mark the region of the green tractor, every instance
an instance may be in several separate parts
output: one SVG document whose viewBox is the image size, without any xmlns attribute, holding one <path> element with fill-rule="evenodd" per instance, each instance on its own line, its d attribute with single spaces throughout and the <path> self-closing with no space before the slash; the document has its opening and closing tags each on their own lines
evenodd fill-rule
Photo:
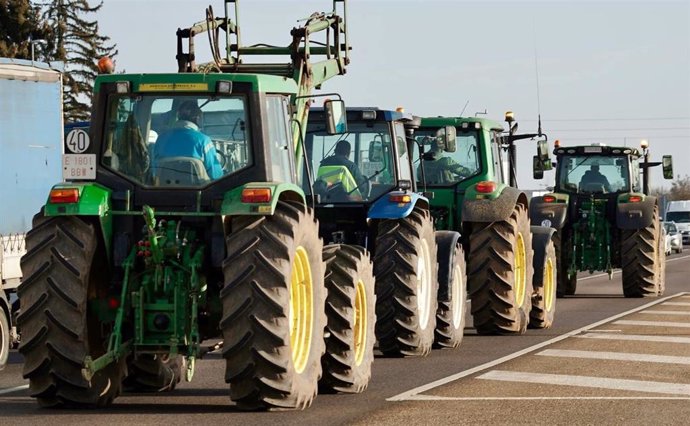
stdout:
<svg viewBox="0 0 690 426">
<path fill-rule="evenodd" d="M 538 145 L 544 149 L 546 138 L 541 132 L 534 134 L 516 134 L 517 124 L 510 113 L 505 116 L 510 126 L 506 133 L 501 123 L 489 119 L 466 117 L 442 117 L 424 118 L 414 136 L 423 154 L 417 170 L 418 185 L 433 194 L 431 207 L 437 229 L 457 231 L 466 254 L 467 286 L 474 326 L 479 334 L 503 334 L 524 333 L 528 326 L 535 328 L 547 328 L 552 325 L 555 313 L 556 260 L 551 228 L 529 225 L 529 201 L 527 195 L 516 187 L 516 141 L 523 139 L 538 139 Z M 455 134 L 455 138 L 448 138 L 449 131 Z"/>
<path fill-rule="evenodd" d="M 206 20 L 178 32 L 178 74 L 101 74 L 95 81 L 91 130 L 75 129 L 66 136 L 64 166 L 67 182 L 53 187 L 27 238 L 27 253 L 22 260 L 25 281 L 19 292 L 24 376 L 29 379 L 31 395 L 43 406 L 101 407 L 110 404 L 124 388 L 139 391 L 171 390 L 184 374 L 191 381 L 196 359 L 219 348 L 226 362 L 225 381 L 230 384 L 230 396 L 240 409 L 308 408 L 317 392 L 325 350 L 326 304 L 325 267 L 318 225 L 302 189 L 303 141 L 312 90 L 334 76 L 345 73 L 349 49 L 344 18 L 345 0 L 334 0 L 332 14 L 314 14 L 291 32 L 292 42 L 288 47 L 241 46 L 239 26 L 229 18 L 236 0 L 225 0 L 225 18 L 216 18 L 209 6 Z M 198 66 L 195 61 L 194 36 L 208 32 L 214 62 Z M 332 128 L 345 128 L 342 103 L 328 102 Z M 289 63 L 247 63 L 244 58 L 250 55 L 280 55 L 290 57 Z M 313 47 L 311 38 L 325 30 L 326 42 Z M 226 33 L 226 46 L 219 47 L 220 30 Z M 309 62 L 315 56 L 324 56 L 322 62 Z"/>
<path fill-rule="evenodd" d="M 650 162 L 648 148 L 645 141 L 641 148 L 608 146 L 600 144 L 562 147 L 558 143 L 554 151 L 557 160 L 556 182 L 552 192 L 533 199 L 530 208 L 531 223 L 555 228 L 558 276 L 557 297 L 576 294 L 577 271 L 605 271 L 612 277 L 614 268 L 621 268 L 623 293 L 625 297 L 661 296 L 665 286 L 665 257 L 658 199 L 649 193 L 649 173 L 651 167 L 663 164 L 663 174 L 666 179 L 673 178 L 672 157 L 664 156 L 662 162 Z M 534 179 L 542 179 L 544 162 L 534 160 Z"/>
</svg>

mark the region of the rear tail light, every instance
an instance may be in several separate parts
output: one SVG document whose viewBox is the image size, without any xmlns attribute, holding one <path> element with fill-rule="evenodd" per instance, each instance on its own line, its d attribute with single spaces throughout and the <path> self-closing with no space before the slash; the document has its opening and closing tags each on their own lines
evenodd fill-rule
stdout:
<svg viewBox="0 0 690 426">
<path fill-rule="evenodd" d="M 406 204 L 410 203 L 411 199 L 410 195 L 406 194 L 391 194 L 389 197 L 389 201 L 393 203 Z"/>
<path fill-rule="evenodd" d="M 496 183 L 492 181 L 485 181 L 477 183 L 475 187 L 477 192 L 486 194 L 494 192 L 496 189 Z"/>
<path fill-rule="evenodd" d="M 552 195 L 547 195 L 543 196 L 543 201 L 546 203 L 552 203 L 556 201 L 556 197 Z"/>
<path fill-rule="evenodd" d="M 241 203 L 267 203 L 271 201 L 271 188 L 246 188 L 242 191 L 241 198 Z"/>
<path fill-rule="evenodd" d="M 628 197 L 628 202 L 634 203 L 641 202 L 642 200 L 642 196 L 632 195 Z"/>
<path fill-rule="evenodd" d="M 71 203 L 75 203 L 79 201 L 79 190 L 76 188 L 61 188 L 59 189 L 52 189 L 50 192 L 49 199 L 50 203 L 57 204 Z"/>
</svg>

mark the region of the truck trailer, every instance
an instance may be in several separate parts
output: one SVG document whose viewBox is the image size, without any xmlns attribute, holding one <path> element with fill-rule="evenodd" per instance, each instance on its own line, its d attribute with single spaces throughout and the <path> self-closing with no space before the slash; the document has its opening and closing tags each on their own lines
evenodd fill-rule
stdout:
<svg viewBox="0 0 690 426">
<path fill-rule="evenodd" d="M 45 203 L 47 191 L 57 181 L 62 180 L 61 159 L 63 151 L 62 64 L 48 64 L 32 61 L 0 58 L 0 177 L 3 184 L 0 190 L 3 201 L 0 206 L 0 369 L 3 369 L 8 360 L 10 348 L 19 341 L 15 321 L 19 306 L 16 293 L 22 277 L 20 258 L 25 252 L 25 236 L 32 224 L 32 218 Z"/>
</svg>

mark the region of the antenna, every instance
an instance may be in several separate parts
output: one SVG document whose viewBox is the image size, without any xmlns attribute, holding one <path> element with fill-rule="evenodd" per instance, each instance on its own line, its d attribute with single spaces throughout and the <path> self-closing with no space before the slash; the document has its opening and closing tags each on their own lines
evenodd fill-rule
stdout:
<svg viewBox="0 0 690 426">
<path fill-rule="evenodd" d="M 541 121 L 540 106 L 540 98 L 539 75 L 538 63 L 537 44 L 536 25 L 533 20 L 534 51 L 535 66 L 536 86 L 537 101 L 538 115 L 538 134 L 542 135 Z"/>
<path fill-rule="evenodd" d="M 463 114 L 467 107 L 469 103 L 469 99 L 468 99 L 465 104 L 461 112 L 460 111 L 460 116 L 463 116 Z"/>
</svg>

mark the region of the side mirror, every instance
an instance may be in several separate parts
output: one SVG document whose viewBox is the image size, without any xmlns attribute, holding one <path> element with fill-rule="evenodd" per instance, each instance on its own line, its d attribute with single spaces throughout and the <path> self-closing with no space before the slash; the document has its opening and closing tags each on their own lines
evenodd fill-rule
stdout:
<svg viewBox="0 0 690 426">
<path fill-rule="evenodd" d="M 539 140 L 537 143 L 537 156 L 541 165 L 541 172 L 553 169 L 552 168 L 552 164 L 548 148 L 548 144 L 547 140 Z"/>
<path fill-rule="evenodd" d="M 537 156 L 539 155 L 533 156 L 533 178 L 538 180 L 539 179 L 543 179 L 544 175 L 543 164 L 539 156 Z"/>
<path fill-rule="evenodd" d="M 327 118 L 326 127 L 327 134 L 331 135 L 347 133 L 347 121 L 344 101 L 340 100 L 329 100 L 331 99 L 325 101 L 324 106 Z"/>
<path fill-rule="evenodd" d="M 664 155 L 662 158 L 662 163 L 663 175 L 664 179 L 672 179 L 673 177 L 673 171 L 672 156 L 670 155 Z"/>
<path fill-rule="evenodd" d="M 381 141 L 374 140 L 369 143 L 369 147 L 368 154 L 369 162 L 383 162 L 383 145 Z"/>
<path fill-rule="evenodd" d="M 451 153 L 456 152 L 457 148 L 457 137 L 456 128 L 453 126 L 445 126 L 444 131 L 445 140 L 444 143 L 444 148 L 445 152 Z"/>
</svg>

